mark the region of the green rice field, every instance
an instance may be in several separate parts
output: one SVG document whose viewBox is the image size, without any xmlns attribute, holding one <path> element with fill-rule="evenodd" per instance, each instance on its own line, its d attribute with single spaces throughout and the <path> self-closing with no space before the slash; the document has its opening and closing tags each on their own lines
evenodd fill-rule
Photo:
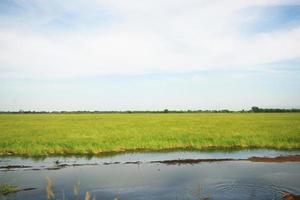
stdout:
<svg viewBox="0 0 300 200">
<path fill-rule="evenodd" d="M 62 155 L 69 154 L 99 154 L 107 152 L 137 151 L 181 149 L 216 149 L 247 148 L 262 148 L 285 149 L 300 148 L 300 113 L 176 113 L 140 113 L 136 114 L 0 114 L 0 155 L 24 155 L 28 156 L 51 155 L 58 154 Z"/>
</svg>

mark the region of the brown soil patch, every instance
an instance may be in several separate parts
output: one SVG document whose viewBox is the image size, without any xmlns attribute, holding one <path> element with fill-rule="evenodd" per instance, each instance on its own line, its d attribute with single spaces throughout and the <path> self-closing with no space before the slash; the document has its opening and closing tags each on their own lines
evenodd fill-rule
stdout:
<svg viewBox="0 0 300 200">
<path fill-rule="evenodd" d="M 291 193 L 284 193 L 283 196 L 283 200 L 300 200 L 300 195 L 295 195 Z"/>
<path fill-rule="evenodd" d="M 153 161 L 150 163 L 160 163 L 169 165 L 173 165 L 188 164 L 195 164 L 203 162 L 209 162 L 226 161 L 233 161 L 237 159 L 225 158 L 223 159 L 185 159 L 171 160 L 157 161 Z"/>
<path fill-rule="evenodd" d="M 252 157 L 247 160 L 249 160 L 255 162 L 300 162 L 300 155 L 293 155 L 289 156 L 281 156 L 273 158 L 267 157 Z"/>
</svg>

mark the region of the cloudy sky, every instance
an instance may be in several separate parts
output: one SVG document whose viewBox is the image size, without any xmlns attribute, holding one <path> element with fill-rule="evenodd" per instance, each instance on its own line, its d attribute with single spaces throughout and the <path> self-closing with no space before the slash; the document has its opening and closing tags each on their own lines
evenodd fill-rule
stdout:
<svg viewBox="0 0 300 200">
<path fill-rule="evenodd" d="M 300 0 L 159 0 L 63 0 L 0 0 L 0 110 L 119 110 L 160 110 L 165 108 L 172 109 L 248 109 L 252 106 L 290 108 L 300 108 Z"/>
</svg>

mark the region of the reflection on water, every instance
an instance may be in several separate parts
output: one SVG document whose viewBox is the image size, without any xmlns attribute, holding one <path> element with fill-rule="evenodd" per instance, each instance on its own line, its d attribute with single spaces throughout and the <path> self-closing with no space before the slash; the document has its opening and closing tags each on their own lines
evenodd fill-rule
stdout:
<svg viewBox="0 0 300 200">
<path fill-rule="evenodd" d="M 284 192 L 288 192 L 296 194 L 300 194 L 300 162 L 274 163 L 259 163 L 247 161 L 224 161 L 222 162 L 207 162 L 191 165 L 167 165 L 159 163 L 154 163 L 144 162 L 140 164 L 125 164 L 103 165 L 68 167 L 58 170 L 30 170 L 0 171 L 0 182 L 5 182 L 17 185 L 24 188 L 28 187 L 39 188 L 36 190 L 22 192 L 0 197 L 1 200 L 12 199 L 18 200 L 47 199 L 47 182 L 46 177 L 50 177 L 52 186 L 51 187 L 56 199 L 62 199 L 63 195 L 67 199 L 76 199 L 74 195 L 75 187 L 77 184 L 79 189 L 77 191 L 79 199 L 84 199 L 88 191 L 91 198 L 95 195 L 98 200 L 105 199 L 111 200 L 118 199 L 171 199 L 223 199 L 282 199 Z"/>
</svg>

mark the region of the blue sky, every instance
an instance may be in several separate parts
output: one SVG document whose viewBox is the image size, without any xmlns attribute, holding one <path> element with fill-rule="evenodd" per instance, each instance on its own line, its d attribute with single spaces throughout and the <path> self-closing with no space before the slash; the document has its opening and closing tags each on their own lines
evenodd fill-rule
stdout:
<svg viewBox="0 0 300 200">
<path fill-rule="evenodd" d="M 300 108 L 300 1 L 264 0 L 245 1 L 241 0 L 220 1 L 172 0 L 160 1 L 132 0 L 124 1 L 92 0 L 88 2 L 81 0 L 51 1 L 29 0 L 0 0 L 0 110 L 132 110 L 161 110 L 165 108 L 178 110 L 195 109 L 248 109 L 252 106 L 290 108 Z"/>
</svg>

